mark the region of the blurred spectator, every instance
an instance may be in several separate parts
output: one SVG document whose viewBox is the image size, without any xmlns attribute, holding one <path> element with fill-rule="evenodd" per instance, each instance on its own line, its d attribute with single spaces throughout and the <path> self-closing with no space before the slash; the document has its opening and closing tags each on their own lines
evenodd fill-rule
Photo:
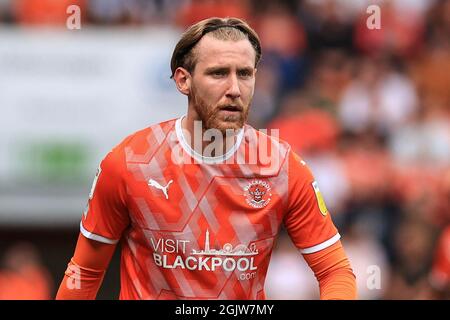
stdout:
<svg viewBox="0 0 450 320">
<path fill-rule="evenodd" d="M 257 80 L 255 86 L 255 91 L 252 103 L 252 107 L 249 112 L 249 120 L 255 128 L 266 128 L 268 123 L 276 113 L 278 103 L 277 98 L 277 93 L 279 92 L 280 80 L 279 80 L 281 72 L 274 63 L 271 63 L 265 60 L 260 62 L 257 73 Z"/>
<path fill-rule="evenodd" d="M 47 270 L 42 264 L 39 258 L 38 252 L 34 246 L 28 243 L 21 243 L 11 246 L 5 253 L 3 259 L 3 267 L 0 271 L 0 300 L 46 300 L 51 299 L 52 286 L 49 274 Z"/>
<path fill-rule="evenodd" d="M 447 166 L 447 168 L 441 171 L 438 175 L 438 184 L 437 188 L 440 194 L 432 195 L 437 197 L 437 202 L 435 218 L 438 225 L 443 226 L 450 224 L 450 166 Z"/>
<path fill-rule="evenodd" d="M 17 23 L 24 25 L 44 25 L 65 27 L 67 19 L 69 15 L 66 11 L 70 5 L 78 5 L 81 9 L 81 18 L 84 19 L 84 11 L 86 0 L 17 0 L 13 2 L 13 9 Z"/>
<path fill-rule="evenodd" d="M 435 298 L 440 299 L 450 299 L 450 224 L 442 231 L 434 253 L 433 267 L 431 271 L 429 280 L 431 285 L 434 290 Z"/>
<path fill-rule="evenodd" d="M 358 293 L 358 299 L 367 300 L 382 299 L 387 289 L 390 276 L 390 269 L 385 251 L 372 232 L 370 225 L 371 220 L 362 218 L 358 221 L 354 221 L 345 234 L 343 242 L 352 265 L 353 270 L 356 276 Z"/>
<path fill-rule="evenodd" d="M 89 16 L 91 21 L 97 24 L 113 24 L 124 23 L 131 18 L 130 13 L 127 9 L 127 5 L 125 1 L 121 0 L 90 0 L 88 3 L 88 10 Z M 140 9 L 143 10 L 143 8 Z"/>
<path fill-rule="evenodd" d="M 426 169 L 422 167 L 417 167 L 408 166 L 402 169 L 397 168 L 394 186 L 396 190 L 395 191 L 404 208 L 405 212 L 415 216 L 438 228 L 442 227 L 450 222 L 450 169 L 443 171 L 437 171 L 432 168 Z"/>
<path fill-rule="evenodd" d="M 235 17 L 243 19 L 251 23 L 251 18 L 252 16 L 249 10 L 249 0 L 192 0 L 185 2 L 184 6 L 178 9 L 178 15 L 176 18 L 176 23 L 184 29 L 188 26 L 193 24 L 201 20 L 211 17 Z"/>
<path fill-rule="evenodd" d="M 411 74 L 417 88 L 418 95 L 422 98 L 426 107 L 435 105 L 441 107 L 450 111 L 450 41 L 450 26 L 446 41 L 438 43 L 433 43 L 428 49 L 424 51 L 422 55 L 412 63 L 410 65 Z"/>
<path fill-rule="evenodd" d="M 390 157 L 389 153 L 385 150 L 382 139 L 372 131 L 369 130 L 356 136 L 347 137 L 342 144 L 340 151 L 340 156 L 345 164 L 346 175 L 349 181 L 352 197 L 361 201 L 369 201 L 369 199 L 379 200 L 384 199 L 385 195 L 389 193 L 389 187 L 391 183 L 392 171 Z"/>
<path fill-rule="evenodd" d="M 276 1 L 268 1 L 265 6 L 261 6 L 255 20 L 255 28 L 258 33 L 261 40 L 263 53 L 264 51 L 263 59 L 274 64 L 279 71 L 279 90 L 278 94 L 282 95 L 297 87 L 304 79 L 301 77 L 304 75 L 306 66 L 303 54 L 307 46 L 306 34 L 302 26 L 290 10 L 288 6 L 282 2 Z"/>
<path fill-rule="evenodd" d="M 268 126 L 270 128 L 276 128 L 280 130 L 280 138 L 288 142 L 296 153 L 302 156 L 311 153 L 332 149 L 334 148 L 339 130 L 339 126 L 335 120 L 328 112 L 311 107 L 306 99 L 300 95 L 290 95 L 284 102 L 282 107 L 283 113 L 272 121 Z"/>
<path fill-rule="evenodd" d="M 288 59 L 296 58 L 306 47 L 306 35 L 303 28 L 295 18 L 295 16 L 290 12 L 288 7 L 280 2 L 270 1 L 264 10 L 259 13 L 255 22 L 257 31 L 262 44 L 264 53 L 269 54 L 274 54 L 280 57 Z"/>
<path fill-rule="evenodd" d="M 351 61 L 348 55 L 343 51 L 339 49 L 332 49 L 317 53 L 310 71 L 310 76 L 306 82 L 305 89 L 307 91 L 313 107 L 322 109 L 328 111 L 331 115 L 335 116 L 337 107 L 342 95 L 344 89 L 348 84 L 351 79 Z"/>
<path fill-rule="evenodd" d="M 321 187 L 321 191 L 329 209 L 337 216 L 341 212 L 349 194 L 349 185 L 344 164 L 336 155 L 337 140 L 340 132 L 339 125 L 334 117 L 327 111 L 312 107 L 307 91 L 302 91 L 288 96 L 282 101 L 281 114 L 267 125 L 270 128 L 279 129 L 280 138 L 288 142 L 291 146 L 308 164 L 313 171 L 316 179 Z"/>
<path fill-rule="evenodd" d="M 347 4 L 357 1 L 345 1 L 323 0 L 319 1 L 315 0 L 307 0 L 305 1 L 299 1 L 298 15 L 300 20 L 305 27 L 307 34 L 310 48 L 315 51 L 319 51 L 323 49 L 340 48 L 351 49 L 352 45 L 352 30 L 351 7 Z"/>
<path fill-rule="evenodd" d="M 319 298 L 319 292 L 315 278 L 313 273 L 304 260 L 298 249 L 295 248 L 286 232 L 284 232 L 278 237 L 275 249 L 271 261 L 265 283 L 266 294 L 268 299 L 280 300 L 284 299 L 291 300 L 306 300 Z"/>
<path fill-rule="evenodd" d="M 0 0 L 0 23 L 2 22 L 11 23 L 15 21 L 13 21 L 12 2 L 15 0 Z"/>
<path fill-rule="evenodd" d="M 429 47 L 438 46 L 443 46 L 448 48 L 450 41 L 450 1 L 446 0 L 436 0 L 432 1 L 420 1 L 427 5 L 430 5 L 430 8 L 427 13 L 426 21 L 427 31 L 426 40 L 429 46 Z M 436 4 L 432 7 L 431 4 Z"/>
<path fill-rule="evenodd" d="M 399 224 L 394 236 L 395 254 L 395 260 L 393 266 L 393 270 L 384 299 L 405 299 L 409 300 L 416 299 L 432 299 L 432 293 L 431 288 L 428 282 L 428 273 L 431 265 L 434 236 L 433 238 L 434 230 L 426 222 L 414 217 L 410 217 L 404 216 L 403 220 Z"/>
<path fill-rule="evenodd" d="M 430 0 L 426 1 L 420 0 L 391 0 L 392 4 L 396 11 L 401 11 L 407 8 L 409 13 L 410 12 L 414 12 L 419 15 L 421 16 L 425 16 L 430 9 L 431 8 L 439 2 L 444 2 L 448 0 Z M 371 0 L 365 0 L 369 3 L 373 1 Z M 381 3 L 381 1 L 377 2 Z"/>
<path fill-rule="evenodd" d="M 413 6 L 405 5 L 399 6 L 395 6 L 395 2 L 389 1 L 385 1 L 381 4 L 380 16 L 380 29 L 369 29 L 367 26 L 367 19 L 370 15 L 363 11 L 355 26 L 354 41 L 355 47 L 364 53 L 370 56 L 377 56 L 387 54 L 400 57 L 406 57 L 413 56 L 423 44 L 424 38 L 425 23 L 423 11 L 418 10 Z"/>
<path fill-rule="evenodd" d="M 133 25 L 156 24 L 166 24 L 172 22 L 175 18 L 177 10 L 179 7 L 188 3 L 188 0 L 88 0 L 87 7 L 90 21 L 96 24 L 124 24 Z"/>
<path fill-rule="evenodd" d="M 416 115 L 409 123 L 402 126 L 395 127 L 390 140 L 390 150 L 396 162 L 403 165 L 408 164 L 417 164 L 437 167 L 444 167 L 450 165 L 450 110 L 448 111 L 428 105 L 422 107 L 421 114 Z"/>
<path fill-rule="evenodd" d="M 343 124 L 345 129 L 357 133 L 366 128 L 375 127 L 380 134 L 387 134 L 406 122 L 416 110 L 418 102 L 415 89 L 409 78 L 395 69 L 392 62 L 381 59 L 374 60 L 368 59 L 362 59 L 355 67 L 355 77 L 344 90 L 339 106 L 339 116 Z"/>
<path fill-rule="evenodd" d="M 348 181 L 349 189 L 346 202 L 339 217 L 339 225 L 345 237 L 347 230 L 351 229 L 354 223 L 360 221 L 365 221 L 367 232 L 383 246 L 387 256 L 391 259 L 393 252 L 390 237 L 391 233 L 395 231 L 396 224 L 402 205 L 392 188 L 394 171 L 389 154 L 385 148 L 384 140 L 373 130 L 369 130 L 359 135 L 345 134 L 341 138 L 338 150 L 338 155 L 344 166 L 344 173 Z"/>
</svg>

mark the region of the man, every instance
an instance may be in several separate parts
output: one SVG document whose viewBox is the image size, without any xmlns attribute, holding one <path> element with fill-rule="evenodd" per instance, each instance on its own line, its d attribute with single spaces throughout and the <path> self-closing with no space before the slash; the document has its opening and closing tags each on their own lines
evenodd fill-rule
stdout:
<svg viewBox="0 0 450 320">
<path fill-rule="evenodd" d="M 100 164 L 80 226 L 81 231 L 76 248 L 58 292 L 57 299 L 94 299 L 108 264 L 119 240 L 122 244 L 120 299 L 265 299 L 264 283 L 273 246 L 282 223 L 317 277 L 322 299 L 352 299 L 356 297 L 355 278 L 339 240 L 340 236 L 331 219 L 314 178 L 304 162 L 290 150 L 289 145 L 259 132 L 245 124 L 254 91 L 256 68 L 262 54 L 258 35 L 243 20 L 210 18 L 189 27 L 174 49 L 171 62 L 172 76 L 179 91 L 188 97 L 187 116 L 154 125 L 131 135 L 111 151 Z"/>
</svg>

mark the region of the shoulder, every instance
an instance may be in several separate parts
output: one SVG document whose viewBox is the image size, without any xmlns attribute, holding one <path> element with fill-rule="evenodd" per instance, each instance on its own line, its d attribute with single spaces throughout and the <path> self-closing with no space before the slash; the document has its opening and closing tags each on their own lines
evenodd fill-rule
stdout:
<svg viewBox="0 0 450 320">
<path fill-rule="evenodd" d="M 244 139 L 245 143 L 251 146 L 257 147 L 258 149 L 267 148 L 268 153 L 275 155 L 275 154 L 283 156 L 283 158 L 287 156 L 291 150 L 291 146 L 285 141 L 279 138 L 279 133 L 278 129 L 264 129 L 258 130 L 247 124 L 246 124 L 244 128 Z"/>
<path fill-rule="evenodd" d="M 176 119 L 172 119 L 167 121 L 155 124 L 135 132 L 127 136 L 119 143 L 111 149 L 111 150 L 102 161 L 102 170 L 114 168 L 116 171 L 126 166 L 127 161 L 131 160 L 138 155 L 149 154 L 160 145 L 164 142 L 167 136 L 174 128 Z"/>
<path fill-rule="evenodd" d="M 138 149 L 151 148 L 160 145 L 164 141 L 170 131 L 174 130 L 176 119 L 172 119 L 167 121 L 155 124 L 140 130 L 133 133 L 128 136 L 118 144 L 115 148 L 124 149 L 130 148 L 140 150 Z"/>
</svg>

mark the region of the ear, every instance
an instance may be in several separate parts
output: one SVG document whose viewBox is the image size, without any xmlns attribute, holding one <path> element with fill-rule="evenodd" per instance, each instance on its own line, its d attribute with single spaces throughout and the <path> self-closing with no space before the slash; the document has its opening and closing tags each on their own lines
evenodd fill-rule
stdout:
<svg viewBox="0 0 450 320">
<path fill-rule="evenodd" d="M 178 67 L 175 71 L 173 78 L 176 84 L 177 88 L 182 94 L 187 95 L 190 93 L 191 87 L 191 75 L 186 69 L 182 67 Z"/>
</svg>

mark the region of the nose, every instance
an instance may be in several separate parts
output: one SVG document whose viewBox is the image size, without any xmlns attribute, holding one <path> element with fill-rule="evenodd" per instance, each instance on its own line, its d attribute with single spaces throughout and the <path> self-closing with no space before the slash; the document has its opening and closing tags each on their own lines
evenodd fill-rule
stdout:
<svg viewBox="0 0 450 320">
<path fill-rule="evenodd" d="M 239 98 L 241 94 L 240 92 L 239 81 L 236 75 L 230 75 L 230 77 L 228 83 L 228 89 L 226 93 L 226 97 L 233 99 Z"/>
</svg>

